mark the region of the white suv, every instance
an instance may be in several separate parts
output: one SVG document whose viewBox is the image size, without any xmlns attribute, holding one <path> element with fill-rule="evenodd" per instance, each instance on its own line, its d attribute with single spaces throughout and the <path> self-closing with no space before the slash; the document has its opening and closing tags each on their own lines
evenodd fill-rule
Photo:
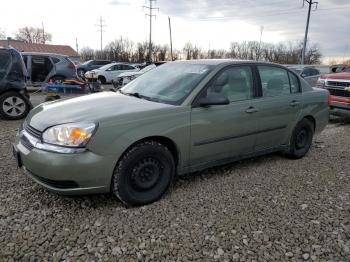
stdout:
<svg viewBox="0 0 350 262">
<path fill-rule="evenodd" d="M 85 78 L 89 79 L 93 78 L 97 78 L 103 84 L 107 83 L 111 83 L 113 80 L 116 81 L 118 77 L 121 73 L 128 72 L 136 72 L 140 70 L 136 67 L 132 65 L 120 63 L 111 63 L 100 68 L 89 71 L 85 73 Z"/>
</svg>

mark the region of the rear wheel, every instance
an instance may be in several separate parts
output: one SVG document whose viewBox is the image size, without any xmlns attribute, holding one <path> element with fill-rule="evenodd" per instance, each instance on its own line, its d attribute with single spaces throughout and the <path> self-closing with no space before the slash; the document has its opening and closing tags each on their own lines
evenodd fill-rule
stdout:
<svg viewBox="0 0 350 262">
<path fill-rule="evenodd" d="M 153 141 L 146 141 L 131 148 L 122 158 L 117 165 L 114 172 L 111 185 L 113 193 L 124 203 L 129 206 L 134 206 L 148 204 L 158 200 L 166 191 L 173 179 L 175 172 L 175 163 L 172 155 L 168 148 L 157 142 Z"/>
<path fill-rule="evenodd" d="M 2 94 L 0 97 L 0 116 L 5 119 L 8 120 L 16 120 L 24 118 L 28 113 L 30 109 L 30 106 L 26 100 L 22 95 L 17 92 L 13 91 Z"/>
<path fill-rule="evenodd" d="M 290 145 L 289 149 L 285 152 L 288 157 L 296 159 L 301 158 L 306 155 L 310 148 L 311 147 L 314 133 L 314 124 L 309 120 L 304 118 L 297 124 L 294 130 L 291 138 Z"/>
</svg>

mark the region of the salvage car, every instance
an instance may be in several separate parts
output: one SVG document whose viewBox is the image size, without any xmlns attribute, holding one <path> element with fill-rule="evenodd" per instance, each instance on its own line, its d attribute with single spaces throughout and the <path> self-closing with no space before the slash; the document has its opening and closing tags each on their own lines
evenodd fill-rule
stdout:
<svg viewBox="0 0 350 262">
<path fill-rule="evenodd" d="M 350 118 L 350 69 L 349 67 L 345 69 L 340 73 L 328 74 L 324 74 L 319 77 L 317 84 L 318 87 L 323 88 L 329 91 L 330 95 L 330 114 Z"/>
<path fill-rule="evenodd" d="M 112 61 L 108 60 L 89 60 L 77 66 L 77 72 L 79 76 L 79 77 L 84 78 L 85 73 L 92 70 L 97 69 L 105 65 L 112 63 Z"/>
<path fill-rule="evenodd" d="M 171 62 L 152 70 L 136 79 L 116 92 L 105 92 L 58 102 L 42 104 L 32 110 L 17 134 L 13 149 L 19 166 L 22 166 L 26 174 L 39 184 L 50 190 L 64 194 L 106 193 L 111 192 L 127 205 L 143 205 L 156 201 L 165 193 L 175 176 L 242 159 L 274 152 L 282 152 L 289 157 L 298 158 L 305 156 L 311 146 L 314 134 L 322 131 L 328 122 L 328 91 L 321 89 L 313 88 L 295 73 L 285 67 L 276 64 L 250 61 L 220 60 L 193 60 Z"/>
<path fill-rule="evenodd" d="M 135 71 L 122 73 L 117 77 L 116 81 L 111 82 L 114 86 L 115 87 L 119 87 L 123 86 L 127 84 L 138 77 L 147 72 L 157 67 L 155 66 L 157 65 L 151 64 L 138 71 Z"/>
<path fill-rule="evenodd" d="M 94 70 L 86 72 L 84 76 L 86 77 L 84 78 L 96 78 L 103 84 L 107 83 L 111 83 L 112 81 L 116 81 L 118 77 L 121 73 L 128 72 L 136 72 L 140 70 L 140 69 L 135 66 L 127 64 L 121 63 L 111 63 Z"/>
<path fill-rule="evenodd" d="M 44 83 L 46 83 L 50 80 L 55 81 L 62 81 L 67 80 L 78 79 L 76 68 L 75 64 L 70 60 L 68 56 L 58 54 L 50 53 L 26 52 L 21 53 L 28 72 L 28 83 L 35 86 L 40 86 Z"/>
<path fill-rule="evenodd" d="M 28 113 L 32 106 L 29 100 L 29 95 L 26 88 L 27 73 L 24 64 L 23 60 L 19 52 L 14 49 L 10 48 L 0 48 L 0 117 L 7 120 L 17 120 L 26 117 Z"/>
</svg>

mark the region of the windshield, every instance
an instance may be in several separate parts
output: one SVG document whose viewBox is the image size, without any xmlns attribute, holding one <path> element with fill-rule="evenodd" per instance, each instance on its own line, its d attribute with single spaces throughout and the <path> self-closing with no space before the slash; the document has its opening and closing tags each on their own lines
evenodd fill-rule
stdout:
<svg viewBox="0 0 350 262">
<path fill-rule="evenodd" d="M 96 70 L 104 70 L 102 71 L 106 70 L 115 65 L 116 64 L 109 64 L 105 65 L 101 67 L 100 67 Z"/>
<path fill-rule="evenodd" d="M 144 74 L 134 80 L 121 89 L 121 92 L 125 94 L 137 94 L 137 97 L 146 98 L 153 101 L 170 104 L 177 105 L 181 104 L 197 85 L 211 70 L 214 66 L 199 64 L 195 64 L 176 62 L 171 62 L 163 65 L 152 70 L 146 74 Z"/>
<path fill-rule="evenodd" d="M 145 73 L 157 67 L 153 64 L 152 64 L 148 66 L 147 66 L 141 70 L 140 71 L 141 73 Z"/>
<path fill-rule="evenodd" d="M 87 60 L 89 61 L 84 61 L 86 62 L 82 63 L 82 65 L 86 65 L 90 63 L 90 62 L 94 60 Z"/>
</svg>

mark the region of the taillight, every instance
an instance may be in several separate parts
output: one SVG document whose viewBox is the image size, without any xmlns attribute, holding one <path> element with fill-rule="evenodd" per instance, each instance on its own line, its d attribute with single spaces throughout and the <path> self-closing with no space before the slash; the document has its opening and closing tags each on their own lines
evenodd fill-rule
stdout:
<svg viewBox="0 0 350 262">
<path fill-rule="evenodd" d="M 73 64 L 75 63 L 70 62 L 68 66 L 68 68 L 72 69 L 76 69 L 75 65 Z"/>
</svg>

